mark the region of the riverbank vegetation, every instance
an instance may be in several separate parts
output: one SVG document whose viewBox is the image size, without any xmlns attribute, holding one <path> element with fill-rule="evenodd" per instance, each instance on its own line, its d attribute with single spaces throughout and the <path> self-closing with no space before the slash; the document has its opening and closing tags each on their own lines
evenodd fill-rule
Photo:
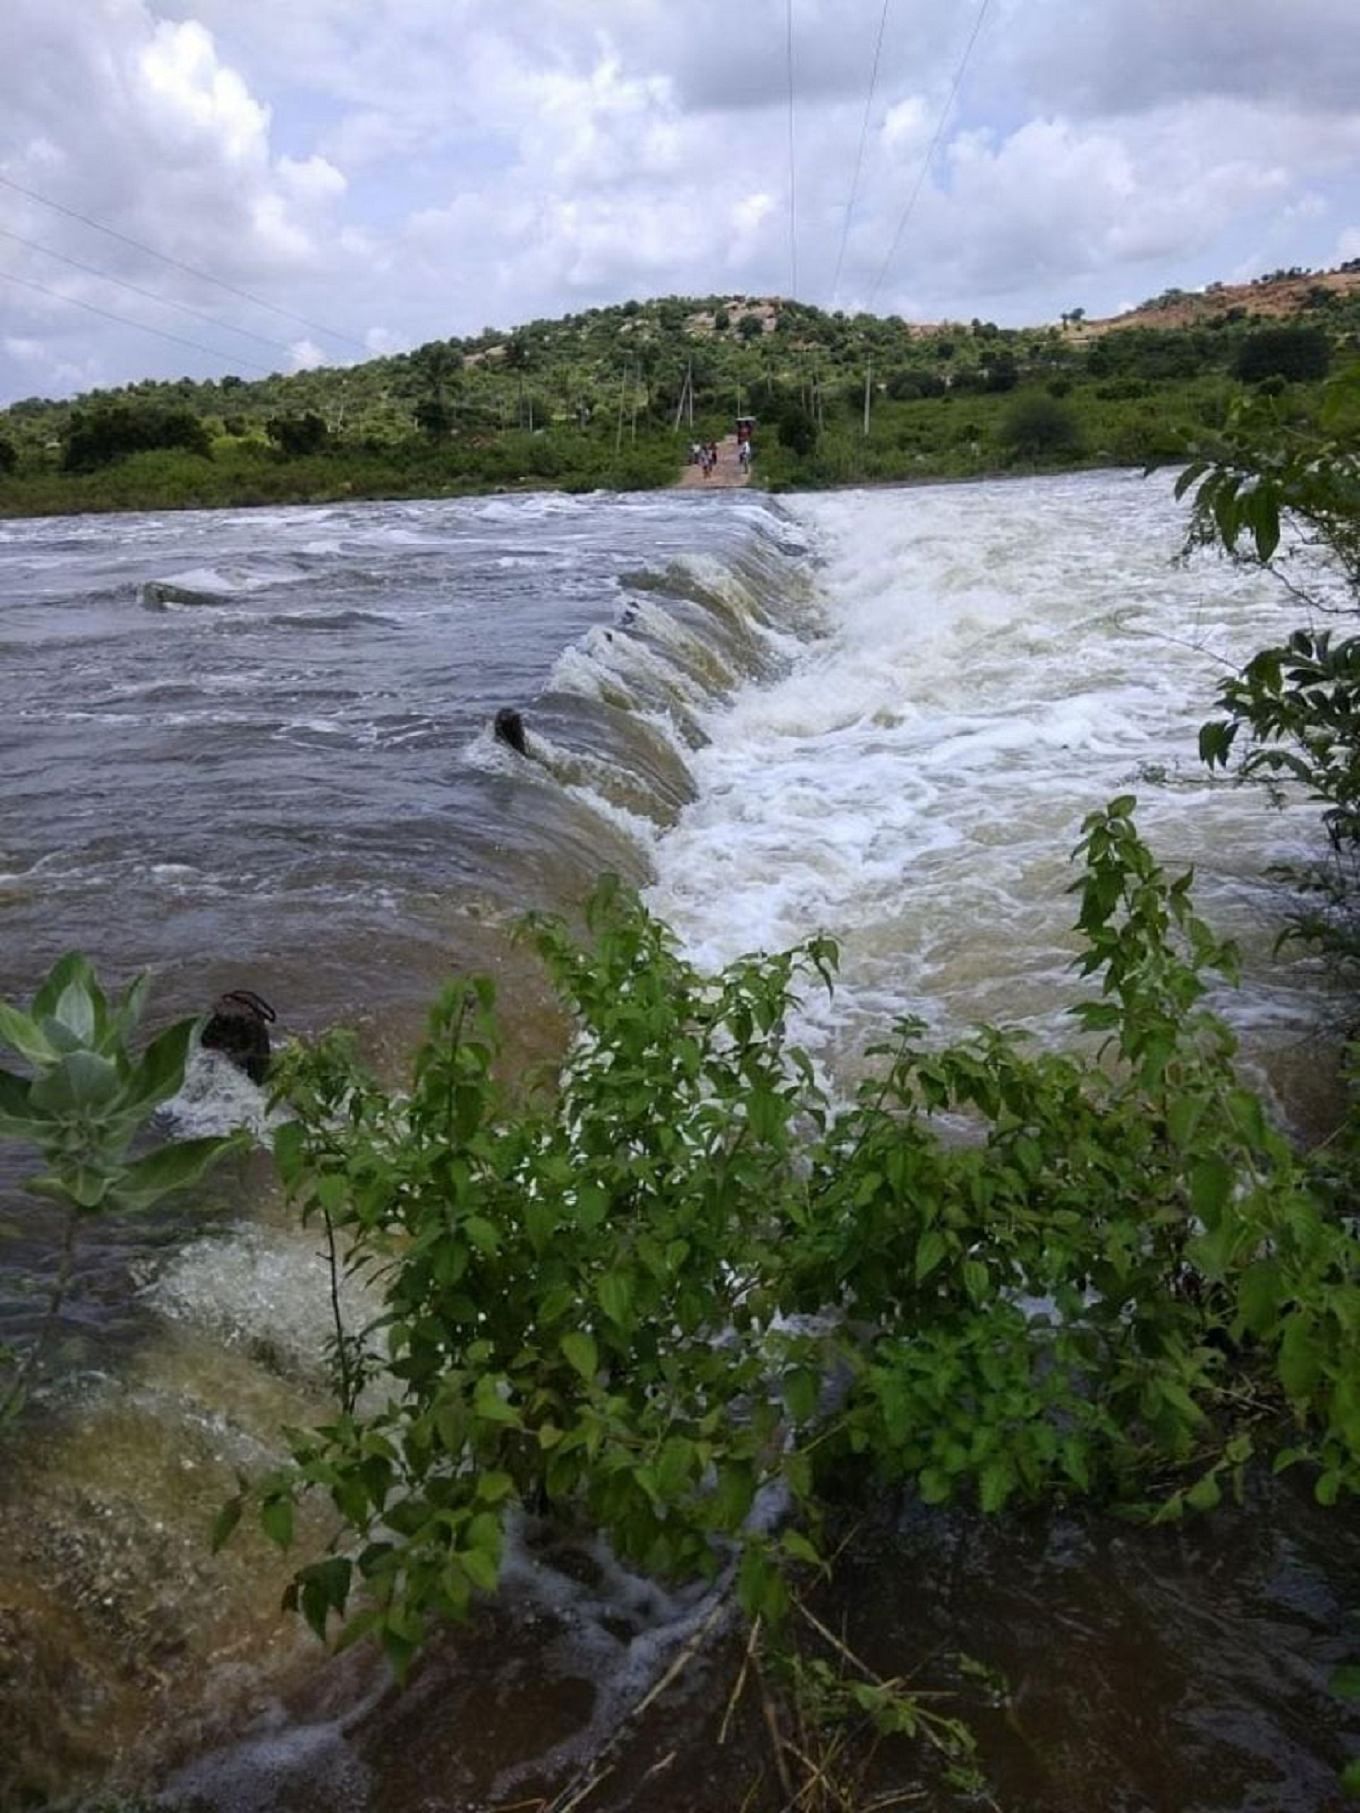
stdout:
<svg viewBox="0 0 1360 1813">
<path fill-rule="evenodd" d="M 759 417 L 757 480 L 777 488 L 970 476 L 1013 470 L 1140 463 L 1181 457 L 1186 439 L 1223 426 L 1237 397 L 1264 390 L 1307 418 L 1330 365 L 1360 352 L 1360 293 L 1317 288 L 1294 319 L 1264 327 L 1228 306 L 1177 328 L 1126 323 L 1092 335 L 1075 311 L 1059 326 L 1008 330 L 980 320 L 919 330 L 900 320 L 826 312 L 806 304 L 737 298 L 659 299 L 440 342 L 357 365 L 249 380 L 146 382 L 61 402 L 27 399 L 0 413 L 0 514 L 21 514 L 447 495 L 501 488 L 644 488 L 672 481 L 692 438 L 721 436 L 740 412 Z"/>
</svg>

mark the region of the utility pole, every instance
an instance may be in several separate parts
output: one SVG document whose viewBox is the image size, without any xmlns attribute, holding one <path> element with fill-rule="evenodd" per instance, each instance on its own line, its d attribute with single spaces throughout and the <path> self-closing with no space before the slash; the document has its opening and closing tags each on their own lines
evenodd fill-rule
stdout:
<svg viewBox="0 0 1360 1813">
<path fill-rule="evenodd" d="M 627 386 L 628 372 L 626 366 L 621 380 L 617 422 L 615 451 L 617 456 L 621 450 L 627 394 Z"/>
<path fill-rule="evenodd" d="M 864 400 L 863 434 L 866 439 L 869 435 L 870 431 L 871 403 L 871 377 L 872 361 L 867 359 L 866 364 Z"/>
</svg>

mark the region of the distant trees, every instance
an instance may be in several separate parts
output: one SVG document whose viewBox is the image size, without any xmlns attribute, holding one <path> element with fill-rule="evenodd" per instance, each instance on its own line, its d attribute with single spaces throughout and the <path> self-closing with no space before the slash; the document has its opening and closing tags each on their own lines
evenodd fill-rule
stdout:
<svg viewBox="0 0 1360 1813">
<path fill-rule="evenodd" d="M 1245 337 L 1238 351 L 1234 372 L 1240 379 L 1250 383 L 1277 376 L 1288 381 L 1313 381 L 1326 377 L 1331 363 L 1331 343 L 1325 331 L 1317 327 L 1273 327 L 1256 330 Z"/>
<path fill-rule="evenodd" d="M 114 402 L 71 412 L 63 440 L 62 469 L 71 472 L 90 471 L 132 453 L 173 447 L 205 457 L 211 457 L 211 441 L 203 421 L 188 408 Z"/>
<path fill-rule="evenodd" d="M 752 312 L 743 315 L 738 323 L 737 331 L 741 339 L 749 344 L 763 337 L 763 325 L 760 317 Z"/>
<path fill-rule="evenodd" d="M 0 439 L 0 475 L 7 474 L 15 470 L 18 463 L 18 453 L 13 444 L 7 440 Z"/>
<path fill-rule="evenodd" d="M 1208 328 L 1157 329 L 1153 328 L 1124 328 L 1099 336 L 1090 347 L 1086 362 L 1090 375 L 1097 378 L 1126 376 L 1157 380 L 1185 379 L 1222 366 L 1227 354 L 1221 337 Z"/>
</svg>

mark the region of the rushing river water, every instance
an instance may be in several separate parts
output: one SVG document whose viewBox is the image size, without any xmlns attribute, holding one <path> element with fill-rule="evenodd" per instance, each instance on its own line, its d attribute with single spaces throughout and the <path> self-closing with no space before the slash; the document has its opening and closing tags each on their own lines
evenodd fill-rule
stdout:
<svg viewBox="0 0 1360 1813">
<path fill-rule="evenodd" d="M 1224 567 L 1173 568 L 1182 522 L 1165 480 L 1090 476 L 770 502 L 751 495 L 492 500 L 63 520 L 0 525 L 0 993 L 25 993 L 60 950 L 80 945 L 116 978 L 150 965 L 160 1013 L 197 1011 L 229 985 L 259 989 L 292 1031 L 358 1020 L 379 1063 L 405 1047 L 433 984 L 454 965 L 500 975 L 514 1051 L 551 1051 L 558 1026 L 505 932 L 525 906 L 571 907 L 605 867 L 639 885 L 704 963 L 829 929 L 844 941 L 842 986 L 804 1004 L 802 1034 L 836 1082 L 850 1082 L 867 1031 L 911 1010 L 943 1032 L 998 1019 L 1059 1039 L 1072 985 L 1068 855 L 1084 812 L 1119 790 L 1140 794 L 1140 825 L 1169 864 L 1195 864 L 1201 909 L 1245 944 L 1247 983 L 1222 1002 L 1282 1115 L 1308 1129 L 1327 1112 L 1314 1030 L 1327 1008 L 1311 969 L 1271 955 L 1280 901 L 1264 870 L 1309 848 L 1314 814 L 1205 777 L 1194 744 L 1218 671 L 1289 621 L 1270 584 Z M 399 1702 L 362 1658 L 326 1670 L 276 1611 L 281 1566 L 252 1538 L 212 1561 L 203 1534 L 236 1469 L 267 1465 L 279 1424 L 315 1413 L 325 1318 L 318 1260 L 270 1199 L 262 1166 L 246 1166 L 192 1209 L 98 1231 L 63 1329 L 63 1372 L 0 1486 L 0 1800 L 82 1784 L 177 1776 L 179 1798 L 232 1809 L 462 1808 L 520 1798 L 611 1727 L 704 1608 L 610 1572 L 583 1582 L 524 1558 L 506 1604 L 434 1660 Z M 1266 1494 L 1187 1537 L 1114 1532 L 1068 1520 L 979 1537 L 939 1516 L 891 1515 L 865 1544 L 843 1608 L 886 1670 L 905 1672 L 939 1649 L 975 1650 L 1020 1680 L 1015 1717 L 983 1732 L 1001 1806 L 1012 1809 L 1325 1807 L 1345 1723 L 1324 1690 L 1360 1580 L 1360 1544 L 1340 1513 L 1324 1525 L 1292 1497 Z M 1 1333 L 31 1329 L 54 1242 L 7 1156 Z M 175 1111 L 195 1131 L 259 1115 L 259 1096 L 224 1064 L 203 1059 Z M 605 1805 L 724 1809 L 738 1777 L 640 1787 L 642 1767 Z M 505 703 L 525 711 L 530 760 L 493 741 L 489 719 Z M 674 1730 L 705 1732 L 702 1694 Z"/>
</svg>

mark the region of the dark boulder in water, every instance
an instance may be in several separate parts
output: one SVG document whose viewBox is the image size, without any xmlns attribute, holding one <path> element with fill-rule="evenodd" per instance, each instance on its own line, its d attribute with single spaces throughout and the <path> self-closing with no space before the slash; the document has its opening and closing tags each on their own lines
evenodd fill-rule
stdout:
<svg viewBox="0 0 1360 1813">
<path fill-rule="evenodd" d="M 202 1048 L 219 1051 L 258 1085 L 262 1085 L 268 1077 L 271 1054 L 269 1027 L 277 1019 L 273 1008 L 251 989 L 228 991 L 216 1001 L 200 1039 Z"/>
<path fill-rule="evenodd" d="M 513 708 L 505 707 L 497 711 L 494 721 L 494 737 L 521 755 L 528 754 L 524 722 L 521 713 Z"/>
</svg>

